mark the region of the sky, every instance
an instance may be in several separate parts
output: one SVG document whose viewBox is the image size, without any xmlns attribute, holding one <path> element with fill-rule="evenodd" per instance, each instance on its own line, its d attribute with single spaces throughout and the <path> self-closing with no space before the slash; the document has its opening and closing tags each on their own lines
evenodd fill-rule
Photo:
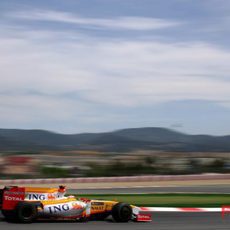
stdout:
<svg viewBox="0 0 230 230">
<path fill-rule="evenodd" d="M 0 0 L 0 128 L 44 129 L 62 133 L 100 132 L 135 127 L 164 127 L 191 134 L 230 135 L 230 0 L 85 0 Z"/>
</svg>

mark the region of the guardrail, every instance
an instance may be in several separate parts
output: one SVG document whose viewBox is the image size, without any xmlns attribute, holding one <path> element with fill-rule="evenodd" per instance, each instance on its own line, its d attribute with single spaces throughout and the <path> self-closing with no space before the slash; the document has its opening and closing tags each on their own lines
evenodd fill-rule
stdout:
<svg viewBox="0 0 230 230">
<path fill-rule="evenodd" d="M 12 185 L 16 184 L 20 185 L 25 184 L 57 184 L 78 183 L 101 183 L 122 182 L 141 182 L 174 181 L 179 181 L 200 180 L 230 180 L 230 174 L 201 174 L 197 175 L 156 175 L 138 176 L 134 176 L 112 177 L 97 177 L 75 178 L 61 178 L 39 179 L 20 179 L 4 180 L 0 180 L 0 184 L 5 185 Z"/>
</svg>

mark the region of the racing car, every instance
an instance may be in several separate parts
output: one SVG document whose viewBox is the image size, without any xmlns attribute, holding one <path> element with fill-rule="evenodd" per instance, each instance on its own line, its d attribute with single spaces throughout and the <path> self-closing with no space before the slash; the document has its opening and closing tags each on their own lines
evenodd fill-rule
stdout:
<svg viewBox="0 0 230 230">
<path fill-rule="evenodd" d="M 139 207 L 125 203 L 116 201 L 98 200 L 90 200 L 86 198 L 77 198 L 74 196 L 66 196 L 66 186 L 59 186 L 59 188 L 46 188 L 28 187 L 8 186 L 0 190 L 0 210 L 7 221 L 12 222 L 31 223 L 36 220 L 43 219 L 68 219 L 82 222 L 90 220 L 105 220 L 110 214 L 115 222 L 141 221 L 151 221 L 151 214 L 145 213 L 141 213 L 141 209 Z"/>
</svg>

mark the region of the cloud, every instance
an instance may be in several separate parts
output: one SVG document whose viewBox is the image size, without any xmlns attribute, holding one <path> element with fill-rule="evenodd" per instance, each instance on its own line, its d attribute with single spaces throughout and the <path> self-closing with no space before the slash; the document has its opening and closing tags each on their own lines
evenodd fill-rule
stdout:
<svg viewBox="0 0 230 230">
<path fill-rule="evenodd" d="M 135 30 L 139 31 L 160 29 L 170 27 L 179 26 L 181 23 L 175 21 L 171 21 L 162 19 L 145 17 L 131 17 L 125 16 L 127 17 L 107 18 L 88 18 L 80 16 L 66 12 L 56 11 L 38 11 L 25 12 L 19 12 L 9 13 L 4 16 L 17 19 L 31 20 L 38 21 L 62 23 L 73 24 L 84 27 L 93 28 L 115 29 L 126 30 Z"/>
<path fill-rule="evenodd" d="M 17 127 L 19 123 L 24 127 L 52 127 L 59 127 L 63 130 L 75 130 L 78 126 L 83 131 L 101 130 L 105 124 L 119 128 L 128 124 L 148 125 L 154 119 L 152 114 L 143 116 L 144 112 L 158 107 L 158 105 L 173 101 L 186 101 L 197 100 L 210 101 L 228 109 L 230 94 L 230 78 L 229 74 L 230 52 L 207 42 L 165 42 L 153 39 L 129 38 L 120 38 L 88 36 L 82 32 L 71 30 L 52 30 L 36 29 L 31 26 L 23 26 L 20 22 L 20 27 L 15 24 L 11 27 L 6 25 L 0 28 L 0 116 L 0 126 Z M 157 29 L 156 19 L 142 18 L 145 22 L 140 22 L 141 18 L 93 19 L 74 16 L 70 14 L 45 11 L 41 12 L 22 15 L 18 13 L 14 17 L 28 20 L 59 21 L 92 27 L 124 29 L 132 29 L 145 30 Z M 182 122 L 168 118 L 168 124 Z M 135 115 L 144 108 L 141 118 Z M 183 123 L 186 130 L 186 118 Z M 161 28 L 165 27 L 161 23 Z"/>
<path fill-rule="evenodd" d="M 85 37 L 74 42 L 60 40 L 56 40 L 56 34 L 48 31 L 40 31 L 44 36 L 42 40 L 39 36 L 39 42 L 35 39 L 37 31 L 33 34 L 31 30 L 29 34 L 20 33 L 19 37 L 5 39 L 1 38 L 0 48 L 1 52 L 0 63 L 1 84 L 0 89 L 13 92 L 28 90 L 50 95 L 65 95 L 71 93 L 70 101 L 75 94 L 78 99 L 106 105 L 136 107 L 144 105 L 150 105 L 172 100 L 197 99 L 223 101 L 230 96 L 229 62 L 230 56 L 229 52 L 205 43 L 167 43 L 152 41 L 139 41 L 131 40 L 127 41 L 106 39 L 101 40 Z M 71 36 L 71 32 L 66 32 L 66 37 Z"/>
</svg>

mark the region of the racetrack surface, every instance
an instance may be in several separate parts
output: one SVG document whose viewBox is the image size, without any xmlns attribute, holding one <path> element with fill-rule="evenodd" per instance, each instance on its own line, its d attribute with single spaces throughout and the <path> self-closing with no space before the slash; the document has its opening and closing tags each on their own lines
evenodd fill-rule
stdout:
<svg viewBox="0 0 230 230">
<path fill-rule="evenodd" d="M 196 186 L 185 186 L 155 187 L 141 187 L 121 188 L 107 188 L 97 189 L 99 188 L 91 189 L 68 189 L 68 193 L 71 194 L 109 194 L 132 193 L 136 194 L 141 193 L 176 193 L 174 192 L 183 193 L 230 193 L 230 184 L 228 185 L 208 185 L 200 186 L 202 185 Z"/>
<path fill-rule="evenodd" d="M 42 221 L 31 224 L 20 224 L 8 223 L 0 219 L 0 229 L 15 230 L 26 230 L 24 229 L 37 230 L 45 229 L 54 230 L 91 230 L 89 229 L 98 230 L 119 230 L 123 229 L 130 230 L 136 229 L 137 230 L 230 230 L 230 214 L 226 214 L 224 219 L 221 218 L 221 213 L 153 213 L 153 221 L 149 223 L 137 223 L 133 222 L 125 223 L 115 223 L 110 219 L 103 221 L 90 221 L 86 223 L 79 223 L 64 221 L 53 222 L 47 221 Z"/>
</svg>

